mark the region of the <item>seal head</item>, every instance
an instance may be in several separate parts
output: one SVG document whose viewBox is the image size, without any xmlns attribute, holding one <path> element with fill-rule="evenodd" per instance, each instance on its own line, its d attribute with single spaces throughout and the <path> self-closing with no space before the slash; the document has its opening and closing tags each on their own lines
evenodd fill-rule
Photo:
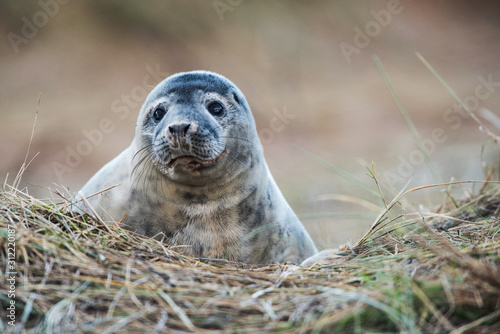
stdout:
<svg viewBox="0 0 500 334">
<path fill-rule="evenodd" d="M 161 82 L 148 96 L 139 114 L 134 140 L 128 148 L 94 175 L 81 190 L 80 197 L 88 197 L 89 205 L 80 210 L 99 216 L 106 221 L 122 221 L 123 226 L 140 234 L 159 238 L 188 255 L 205 258 L 221 258 L 255 264 L 273 263 L 287 261 L 298 263 L 317 252 L 308 234 L 282 195 L 268 169 L 249 105 L 240 90 L 229 80 L 213 72 L 195 71 L 173 75 Z"/>
<path fill-rule="evenodd" d="M 139 157 L 147 153 L 157 170 L 170 180 L 177 183 L 196 186 L 225 182 L 247 169 L 255 155 L 262 155 L 261 149 L 256 152 L 248 146 L 248 141 L 259 140 L 255 133 L 249 133 L 253 119 L 250 114 L 246 112 L 249 108 L 241 92 L 228 80 L 214 73 L 200 72 L 192 72 L 171 76 L 152 91 L 142 109 L 137 124 L 135 146 L 139 147 Z"/>
</svg>

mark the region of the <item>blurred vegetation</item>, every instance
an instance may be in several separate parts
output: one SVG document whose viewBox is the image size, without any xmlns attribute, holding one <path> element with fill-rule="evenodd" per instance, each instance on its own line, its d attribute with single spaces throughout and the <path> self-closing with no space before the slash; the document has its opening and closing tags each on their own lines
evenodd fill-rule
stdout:
<svg viewBox="0 0 500 334">
<path fill-rule="evenodd" d="M 483 167 L 497 159 L 498 149 L 488 144 L 489 138 L 478 131 L 475 121 L 464 118 L 460 130 L 451 130 L 442 114 L 456 102 L 414 55 L 417 50 L 432 64 L 461 98 L 473 93 L 479 76 L 500 78 L 500 70 L 496 64 L 500 55 L 499 2 L 485 0 L 479 4 L 468 1 L 401 1 L 402 11 L 348 63 L 339 46 L 340 42 L 354 43 L 355 28 L 363 29 L 374 17 L 372 12 L 387 10 L 388 1 L 319 1 L 312 3 L 295 0 L 266 2 L 236 1 L 181 2 L 115 0 L 76 2 L 59 5 L 59 12 L 16 54 L 5 37 L 0 42 L 0 131 L 6 135 L 0 143 L 0 179 L 16 173 L 24 158 L 39 94 L 43 94 L 31 152 L 41 152 L 25 173 L 23 182 L 36 197 L 52 197 L 47 188 L 62 185 L 76 191 L 104 164 L 126 147 L 132 139 L 138 108 L 131 108 L 129 118 L 115 121 L 116 130 L 62 180 L 57 179 L 52 163 L 64 161 L 69 148 L 74 147 L 85 138 L 81 131 L 95 128 L 103 117 L 112 117 L 111 105 L 124 94 L 129 94 L 146 76 L 145 64 L 156 66 L 166 75 L 185 70 L 209 69 L 222 74 L 234 81 L 247 97 L 260 130 L 269 126 L 274 110 L 287 110 L 297 117 L 264 148 L 270 168 L 285 196 L 320 245 L 331 246 L 360 235 L 376 213 L 366 207 L 362 213 L 353 199 L 365 200 L 380 206 L 380 201 L 367 196 L 357 184 L 374 189 L 373 181 L 366 175 L 366 167 L 375 161 L 380 182 L 385 171 L 396 172 L 403 158 L 418 148 L 377 71 L 372 59 L 375 54 L 381 59 L 395 90 L 422 139 L 427 138 L 434 128 L 443 128 L 448 139 L 437 147 L 431 158 L 442 180 L 484 178 Z M 0 1 L 0 27 L 6 36 L 9 32 L 20 33 L 24 17 L 31 19 L 40 8 L 39 1 Z M 429 168 L 421 163 L 403 183 L 382 185 L 385 194 L 394 196 L 411 179 L 410 187 L 430 183 Z M 295 149 L 296 145 L 340 170 L 346 171 L 360 181 L 356 184 Z M 498 114 L 500 95 L 496 92 L 480 105 Z M 433 198 L 425 194 L 416 200 L 432 207 Z M 221 4 L 229 6 L 220 16 L 215 6 Z M 345 195 L 352 200 L 346 202 L 338 199 Z"/>
</svg>

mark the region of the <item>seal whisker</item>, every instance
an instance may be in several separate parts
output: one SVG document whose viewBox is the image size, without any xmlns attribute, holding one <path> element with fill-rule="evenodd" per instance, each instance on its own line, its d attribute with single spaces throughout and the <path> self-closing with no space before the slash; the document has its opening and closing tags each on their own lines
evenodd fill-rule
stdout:
<svg viewBox="0 0 500 334">
<path fill-rule="evenodd" d="M 152 177 L 155 171 L 155 169 L 154 165 L 150 165 L 149 168 L 149 172 L 147 176 L 147 178 L 144 178 L 144 182 L 146 185 L 146 193 L 149 194 L 149 189 L 150 185 L 151 187 L 153 186 Z M 158 175 L 157 172 L 156 175 Z"/>
<path fill-rule="evenodd" d="M 140 188 L 145 194 L 149 194 L 149 186 L 151 183 L 151 178 L 149 177 L 153 169 L 152 170 L 152 166 L 148 165 L 147 164 L 146 168 L 143 168 L 144 172 L 141 176 L 142 176 L 142 184 Z M 139 185 L 140 178 L 139 177 L 137 185 Z"/>
<path fill-rule="evenodd" d="M 236 139 L 244 141 L 246 141 L 251 144 L 253 144 L 248 138 L 243 138 L 235 136 L 231 136 L 225 135 L 220 137 L 223 138 L 227 138 Z M 222 125 L 218 124 L 217 127 L 221 129 L 224 133 L 224 127 Z M 245 133 L 246 137 L 248 137 L 248 134 L 245 129 Z"/>
<path fill-rule="evenodd" d="M 219 157 L 221 157 L 223 154 L 228 156 L 234 159 L 229 153 L 226 146 L 225 145 L 223 149 L 219 147 L 220 151 L 220 152 L 217 152 L 217 151 L 217 147 L 214 148 L 214 152 L 215 150 L 217 153 L 215 154 Z M 222 164 L 225 169 L 226 169 L 227 175 L 231 175 L 231 171 L 228 168 L 227 164 Z"/>
<path fill-rule="evenodd" d="M 156 184 L 157 194 L 159 198 L 163 198 L 167 198 L 164 187 L 161 185 L 165 185 L 166 189 L 170 191 L 170 188 L 167 182 L 166 183 L 166 178 L 161 174 L 160 173 L 156 173 Z M 161 192 L 162 197 L 160 195 L 159 197 L 158 188 Z M 160 186 L 158 186 L 158 183 L 160 183 Z"/>
<path fill-rule="evenodd" d="M 151 153 L 150 148 L 154 145 L 152 144 L 148 144 L 150 145 L 146 145 L 137 151 L 134 155 L 132 159 L 132 162 L 138 154 L 142 154 L 144 153 L 146 154 L 139 158 L 141 159 L 133 166 L 130 177 L 133 178 L 137 171 L 141 166 L 141 165 L 147 161 L 147 159 L 151 157 Z M 145 170 L 143 167 L 141 170 L 140 168 L 140 174 L 134 179 L 136 180 L 132 180 L 132 188 L 134 188 L 134 182 L 137 186 L 139 182 L 141 177 L 144 174 Z"/>
<path fill-rule="evenodd" d="M 143 157 L 138 161 L 140 162 L 136 163 L 131 172 L 131 177 L 133 177 L 136 172 L 147 159 L 150 158 L 150 155 L 147 155 Z M 140 172 L 139 176 L 140 178 L 140 174 L 143 173 L 143 169 L 141 169 Z"/>
<path fill-rule="evenodd" d="M 154 144 L 152 143 L 150 144 L 149 144 L 145 146 L 140 149 L 133 155 L 132 160 L 133 161 L 138 154 L 143 153 L 143 151 L 150 149 Z"/>
<path fill-rule="evenodd" d="M 251 165 L 251 161 L 247 162 L 242 161 L 234 156 L 232 152 L 234 151 L 226 146 L 225 146 L 223 150 L 221 147 L 215 148 L 215 150 L 220 149 L 222 151 L 226 150 L 226 155 L 232 159 L 233 160 L 239 163 L 244 167 L 247 167 Z M 222 154 L 222 153 L 218 153 L 218 155 Z"/>
<path fill-rule="evenodd" d="M 148 174 L 149 173 L 147 169 L 141 166 L 151 160 L 152 156 L 150 152 L 142 152 L 147 154 L 141 158 L 135 165 L 132 170 L 131 175 L 132 178 L 139 169 L 139 173 L 132 183 L 132 189 L 136 188 L 139 184 L 141 178 L 143 178 L 144 183 L 146 182 Z M 152 166 L 148 169 L 152 170 Z"/>
<path fill-rule="evenodd" d="M 146 155 L 141 157 L 139 161 L 135 164 L 131 172 L 131 175 L 134 175 L 140 165 L 147 159 L 151 157 L 152 156 L 148 153 L 150 152 L 146 152 Z"/>
<path fill-rule="evenodd" d="M 243 138 L 236 137 L 232 136 L 221 136 L 220 138 L 230 139 L 234 139 L 243 141 L 251 145 L 253 145 L 253 144 L 250 140 Z"/>
</svg>

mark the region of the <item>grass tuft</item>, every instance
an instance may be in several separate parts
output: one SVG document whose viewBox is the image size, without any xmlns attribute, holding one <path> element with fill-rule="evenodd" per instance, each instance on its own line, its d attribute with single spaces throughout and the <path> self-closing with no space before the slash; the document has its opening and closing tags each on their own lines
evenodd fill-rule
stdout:
<svg viewBox="0 0 500 334">
<path fill-rule="evenodd" d="M 0 194 L 0 260 L 2 264 L 0 282 L 0 332 L 14 332 L 6 320 L 9 286 L 6 280 L 13 270 L 9 270 L 9 236 L 15 235 L 16 309 L 16 328 L 18 332 L 73 333 L 108 333 L 163 332 L 167 329 L 182 332 L 207 332 L 217 330 L 246 333 L 263 332 L 361 333 L 368 332 L 418 333 L 437 332 L 467 333 L 500 331 L 500 278 L 498 274 L 500 262 L 500 188 L 488 181 L 477 195 L 453 202 L 448 200 L 433 212 L 394 214 L 392 219 L 381 218 L 365 237 L 335 263 L 319 263 L 308 270 L 289 265 L 252 266 L 224 261 L 211 261 L 185 257 L 155 240 L 135 235 L 116 226 L 106 226 L 88 217 L 73 216 L 54 205 L 47 205 L 16 189 L 6 186 Z M 387 212 L 401 200 L 403 194 L 387 205 Z"/>
</svg>

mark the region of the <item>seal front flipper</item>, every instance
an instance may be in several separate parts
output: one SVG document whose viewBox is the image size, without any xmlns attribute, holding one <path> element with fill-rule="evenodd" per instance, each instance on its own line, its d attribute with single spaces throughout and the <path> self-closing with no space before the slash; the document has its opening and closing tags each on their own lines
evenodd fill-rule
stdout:
<svg viewBox="0 0 500 334">
<path fill-rule="evenodd" d="M 100 169 L 85 185 L 77 194 L 71 209 L 78 213 L 86 213 L 92 216 L 97 216 L 106 222 L 119 222 L 127 211 L 128 195 L 130 191 L 130 172 L 131 168 L 130 164 L 129 149 L 127 149 Z"/>
</svg>

